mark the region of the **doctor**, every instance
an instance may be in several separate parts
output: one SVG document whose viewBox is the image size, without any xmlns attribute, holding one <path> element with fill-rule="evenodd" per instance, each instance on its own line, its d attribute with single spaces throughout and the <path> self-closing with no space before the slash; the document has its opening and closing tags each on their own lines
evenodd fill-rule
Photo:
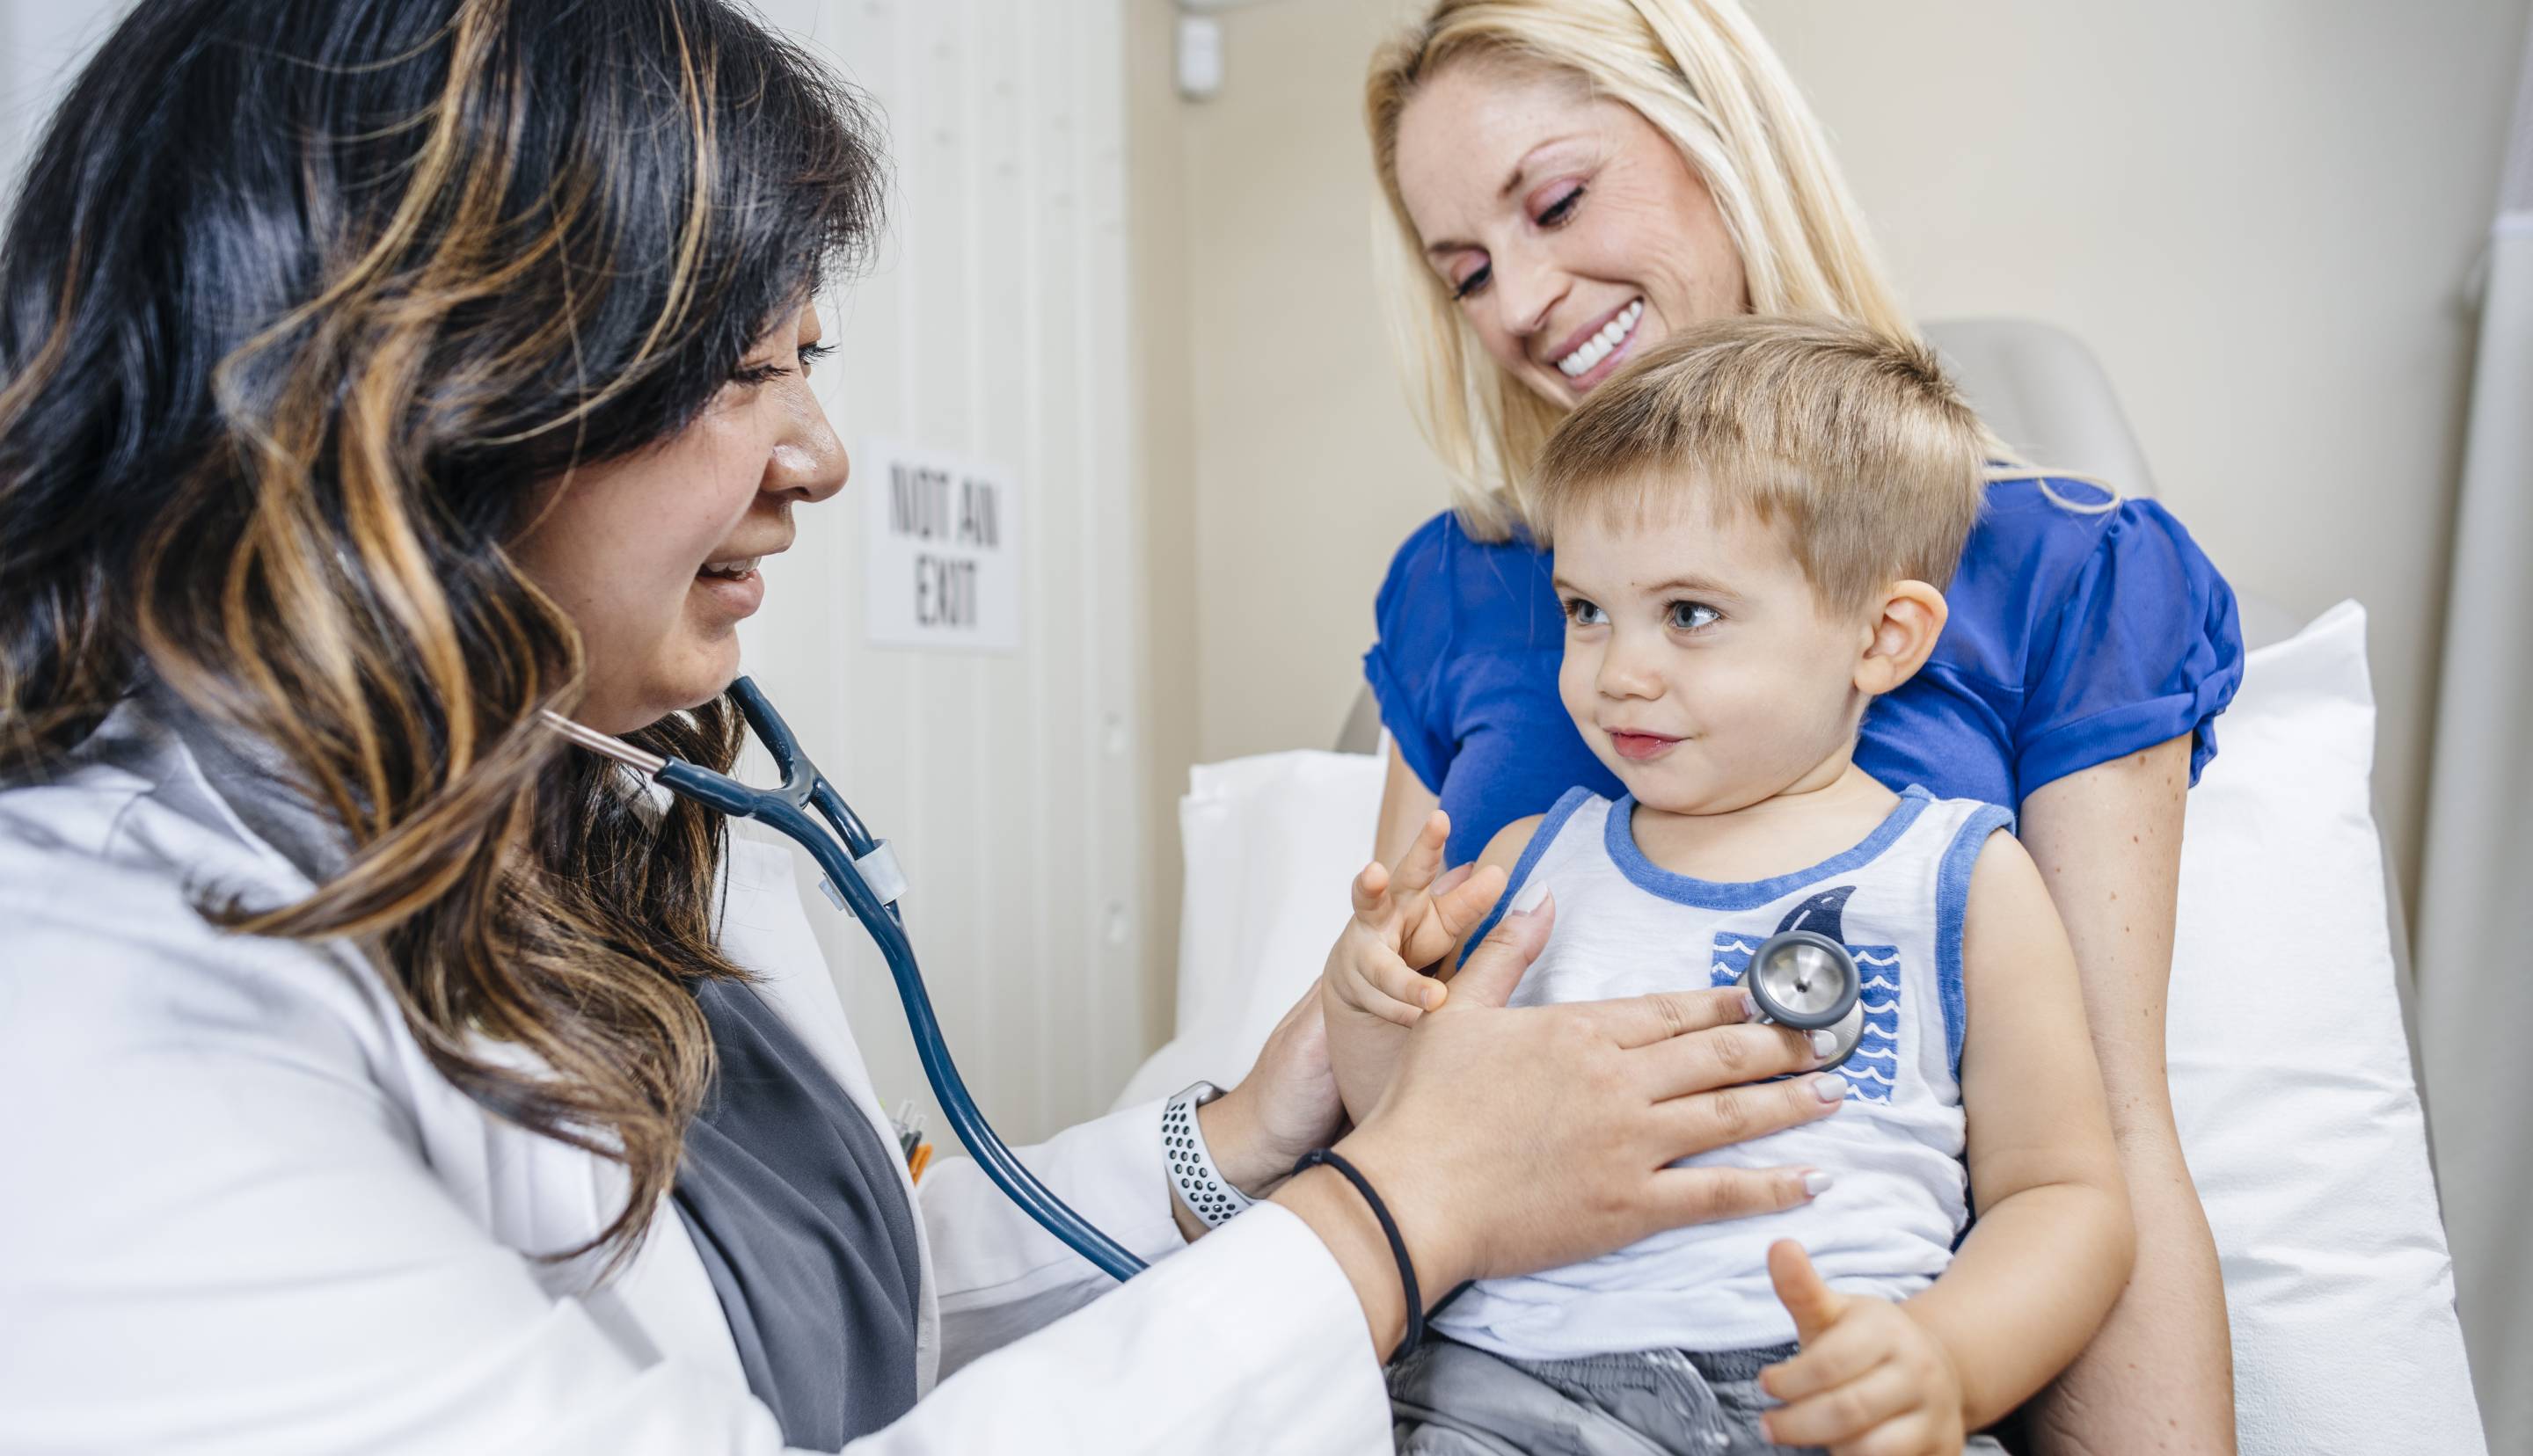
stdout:
<svg viewBox="0 0 2533 1456">
<path fill-rule="evenodd" d="M 1165 1177 L 1160 1107 L 1082 1126 L 1028 1155 L 1042 1178 L 1154 1267 L 1120 1288 L 1042 1235 L 962 1163 L 909 1186 L 780 859 L 733 842 L 690 803 L 656 804 L 536 724 L 543 707 L 702 763 L 734 757 L 736 638 L 801 508 L 836 495 L 848 464 L 804 380 L 820 348 L 810 289 L 874 235 L 884 167 L 858 100 L 722 0 L 143 0 L 81 78 L 34 157 L 0 266 L 0 1449 L 294 1451 L 1368 1451 L 1387 1448 L 1380 1360 L 1408 1336 L 1412 1310 L 1465 1279 L 1560 1264 L 1679 1223 L 1779 1207 L 1806 1196 L 1804 1170 L 1674 1170 L 1670 1159 L 1829 1113 L 1806 1079 L 1739 1086 L 1810 1062 L 1725 992 L 1522 1012 L 1500 1007 L 1554 911 L 1511 920 L 1414 1037 L 1391 1098 L 1358 1128 L 1341 1129 L 1313 1016 L 1288 1019 L 1245 1082 L 1196 1113 L 1213 1180 L 1261 1202 L 1209 1231 Z M 1325 1166 L 1286 1178 L 1298 1155 L 1338 1137 L 1362 1187 Z M 1446 902 L 1472 914 L 1493 887 L 1463 884 Z"/>
</svg>

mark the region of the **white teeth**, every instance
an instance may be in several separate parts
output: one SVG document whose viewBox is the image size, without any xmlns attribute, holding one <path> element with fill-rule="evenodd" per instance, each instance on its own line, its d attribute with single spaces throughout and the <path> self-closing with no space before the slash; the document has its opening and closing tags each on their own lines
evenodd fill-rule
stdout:
<svg viewBox="0 0 2533 1456">
<path fill-rule="evenodd" d="M 704 574 L 720 576 L 740 576 L 754 570 L 761 558 L 749 557 L 728 561 L 707 563 L 703 569 Z"/>
<path fill-rule="evenodd" d="M 1617 345 L 1627 337 L 1641 316 L 1644 300 L 1637 299 L 1594 335 L 1558 363 L 1557 368 L 1569 379 L 1578 377 L 1600 364 Z"/>
</svg>

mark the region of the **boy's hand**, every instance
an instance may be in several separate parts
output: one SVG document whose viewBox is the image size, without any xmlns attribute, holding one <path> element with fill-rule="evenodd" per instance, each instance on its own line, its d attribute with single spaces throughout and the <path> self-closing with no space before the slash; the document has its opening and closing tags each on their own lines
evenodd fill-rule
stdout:
<svg viewBox="0 0 2533 1456">
<path fill-rule="evenodd" d="M 1353 881 L 1353 913 L 1327 958 L 1321 992 L 1330 1062 L 1345 1109 L 1359 1122 L 1385 1091 L 1407 1028 L 1448 995 L 1443 982 L 1420 973 L 1420 968 L 1443 960 L 1485 915 L 1504 884 L 1504 872 L 1498 867 L 1463 868 L 1438 876 L 1448 820 L 1437 810 L 1394 867 L 1370 864 Z"/>
<path fill-rule="evenodd" d="M 1839 1456 L 1959 1456 L 1966 1439 L 1962 1387 L 1950 1354 L 1904 1307 L 1874 1298 L 1842 1296 L 1829 1289 L 1797 1242 L 1780 1240 L 1769 1250 L 1769 1270 L 1779 1298 L 1796 1321 L 1802 1353 L 1762 1372 L 1761 1388 L 1787 1404 L 1762 1418 L 1767 1439 L 1784 1445 L 1828 1447 Z"/>
<path fill-rule="evenodd" d="M 1448 816 L 1437 809 L 1395 866 L 1367 865 L 1352 882 L 1353 916 L 1330 953 L 1325 975 L 1334 1004 L 1404 1026 L 1413 1025 L 1425 1011 L 1441 1006 L 1447 995 L 1444 983 L 1421 972 L 1444 959 L 1482 919 L 1501 894 L 1506 876 L 1494 866 L 1440 873 L 1448 828 Z"/>
</svg>

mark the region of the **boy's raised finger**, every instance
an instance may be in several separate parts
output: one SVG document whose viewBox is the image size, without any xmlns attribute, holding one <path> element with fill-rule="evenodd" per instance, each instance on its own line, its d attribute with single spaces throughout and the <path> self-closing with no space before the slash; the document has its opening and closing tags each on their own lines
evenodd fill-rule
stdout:
<svg viewBox="0 0 2533 1456">
<path fill-rule="evenodd" d="M 1359 916 L 1369 916 L 1384 908 L 1390 881 L 1389 869 L 1377 861 L 1368 864 L 1354 877 L 1351 887 L 1353 912 Z"/>
<path fill-rule="evenodd" d="M 1798 1339 L 1806 1346 L 1830 1332 L 1847 1305 L 1846 1298 L 1832 1290 L 1814 1267 L 1800 1244 L 1791 1239 L 1774 1242 L 1768 1251 L 1767 1263 L 1773 1286 L 1781 1303 L 1795 1320 Z"/>
<path fill-rule="evenodd" d="M 1431 886 L 1442 872 L 1443 855 L 1448 834 L 1448 816 L 1438 808 L 1430 816 L 1395 867 L 1392 878 L 1396 889 L 1407 894 L 1421 893 Z"/>
</svg>

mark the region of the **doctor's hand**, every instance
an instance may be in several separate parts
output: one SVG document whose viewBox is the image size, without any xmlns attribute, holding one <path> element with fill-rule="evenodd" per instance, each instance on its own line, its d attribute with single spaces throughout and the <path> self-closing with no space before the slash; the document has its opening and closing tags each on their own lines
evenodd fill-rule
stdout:
<svg viewBox="0 0 2533 1456">
<path fill-rule="evenodd" d="M 1833 1076 L 1761 1080 L 1818 1064 L 1795 1031 L 1751 1022 L 1756 1010 L 1738 989 L 1681 991 L 1617 1001 L 1506 1009 L 1502 1004 L 1548 938 L 1556 914 L 1553 902 L 1505 920 L 1464 960 L 1447 1000 L 1404 1033 L 1401 1060 L 1384 1095 L 1337 1148 L 1365 1175 L 1395 1218 L 1429 1304 L 1468 1279 L 1531 1272 L 1606 1253 L 1668 1228 L 1795 1207 L 1828 1186 L 1816 1169 L 1669 1166 L 1688 1156 L 1837 1113 L 1846 1085 Z M 1393 1350 L 1406 1325 L 1400 1279 L 1384 1236 L 1363 1200 L 1339 1175 L 1322 1167 L 1292 1180 L 1274 1195 L 1317 1231 L 1353 1282 L 1379 1352 Z"/>
<path fill-rule="evenodd" d="M 1328 1145 L 1344 1128 L 1344 1113 L 1330 1066 L 1328 1040 L 1316 983 L 1273 1027 L 1249 1074 L 1221 1097 L 1200 1108 L 1197 1115 L 1209 1151 L 1223 1177 L 1253 1198 L 1266 1196 L 1306 1152 Z M 1206 1225 L 1175 1198 L 1172 1207 L 1184 1235 L 1192 1241 L 1206 1233 Z"/>
<path fill-rule="evenodd" d="M 1438 810 L 1394 866 L 1369 865 L 1353 882 L 1353 915 L 1332 950 L 1323 976 L 1274 1027 L 1248 1077 L 1198 1113 L 1208 1147 L 1224 1177 L 1254 1198 L 1273 1188 L 1301 1155 L 1334 1140 L 1350 1108 L 1368 1109 L 1387 1081 L 1404 1025 L 1413 1021 L 1426 1002 L 1443 1000 L 1443 984 L 1408 967 L 1439 962 L 1479 922 L 1500 895 L 1505 878 L 1499 868 L 1441 870 L 1449 819 Z M 1384 985 L 1417 996 L 1421 1005 L 1382 1008 Z M 1205 1226 L 1181 1205 L 1173 1203 L 1183 1234 L 1199 1238 Z"/>
</svg>

